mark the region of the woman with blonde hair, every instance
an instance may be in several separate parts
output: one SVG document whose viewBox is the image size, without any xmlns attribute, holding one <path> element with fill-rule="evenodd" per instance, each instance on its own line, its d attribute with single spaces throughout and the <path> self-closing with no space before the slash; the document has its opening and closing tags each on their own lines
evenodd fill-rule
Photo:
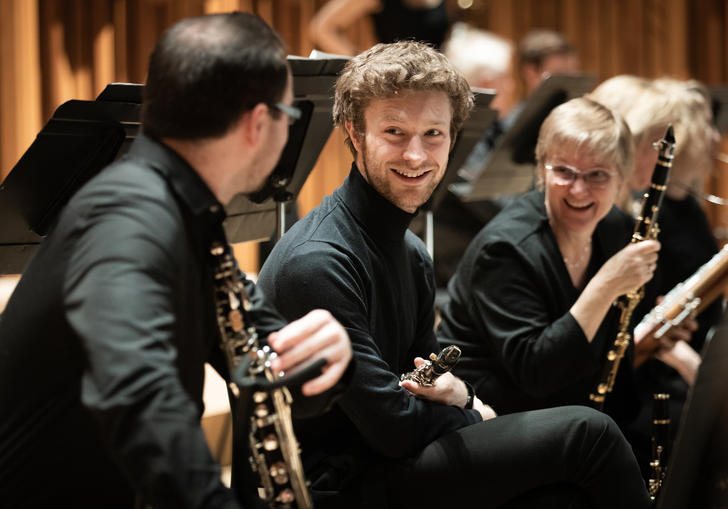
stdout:
<svg viewBox="0 0 728 509">
<path fill-rule="evenodd" d="M 646 284 L 653 277 L 660 243 L 652 241 L 629 244 L 634 221 L 613 205 L 632 175 L 634 148 L 631 132 L 620 115 L 587 97 L 570 100 L 554 109 L 541 126 L 535 155 L 543 187 L 514 200 L 473 239 L 448 287 L 450 300 L 443 309 L 440 331 L 443 341 L 460 346 L 464 354 L 455 369 L 458 375 L 470 381 L 500 414 L 570 404 L 589 404 L 589 395 L 595 389 L 608 349 L 612 346 L 618 330 L 619 310 L 611 304 L 621 295 Z M 620 367 L 614 393 L 607 398 L 606 409 L 618 422 L 628 421 L 635 411 L 631 399 L 632 349 Z"/>
</svg>

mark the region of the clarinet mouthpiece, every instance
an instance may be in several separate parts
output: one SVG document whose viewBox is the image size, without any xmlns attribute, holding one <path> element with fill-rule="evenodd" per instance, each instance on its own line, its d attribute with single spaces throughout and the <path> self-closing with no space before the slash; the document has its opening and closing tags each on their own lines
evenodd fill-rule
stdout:
<svg viewBox="0 0 728 509">
<path fill-rule="evenodd" d="M 669 124 L 664 139 L 669 143 L 675 144 L 674 129 L 672 125 L 673 124 Z"/>
</svg>

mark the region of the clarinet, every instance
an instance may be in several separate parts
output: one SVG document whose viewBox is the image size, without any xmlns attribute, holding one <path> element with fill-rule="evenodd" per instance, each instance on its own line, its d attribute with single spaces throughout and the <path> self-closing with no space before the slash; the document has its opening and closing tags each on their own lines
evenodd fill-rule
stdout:
<svg viewBox="0 0 728 509">
<path fill-rule="evenodd" d="M 657 220 L 674 154 L 675 141 L 673 127 L 669 126 L 664 138 L 655 143 L 659 156 L 653 172 L 651 185 L 648 191 L 644 194 L 640 211 L 631 240 L 632 243 L 656 239 L 659 233 L 659 229 Z M 616 304 L 620 309 L 620 315 L 618 332 L 614 342 L 608 351 L 606 360 L 596 387 L 589 395 L 589 399 L 593 407 L 599 410 L 603 410 L 606 395 L 613 390 L 614 385 L 619 365 L 631 340 L 629 327 L 633 311 L 644 295 L 644 286 L 639 288 L 617 298 Z"/>
<path fill-rule="evenodd" d="M 653 412 L 651 444 L 651 459 L 650 464 L 651 476 L 648 482 L 648 489 L 651 500 L 655 500 L 666 476 L 670 437 L 669 394 L 661 393 L 653 394 Z"/>
<path fill-rule="evenodd" d="M 400 381 L 410 380 L 414 381 L 423 386 L 433 386 L 437 378 L 452 369 L 459 359 L 461 355 L 461 351 L 456 345 L 450 345 L 441 351 L 440 354 L 431 353 L 428 360 L 414 370 L 401 375 Z"/>
<path fill-rule="evenodd" d="M 232 381 L 229 385 L 238 408 L 250 409 L 246 397 L 250 396 L 253 405 L 252 412 L 242 411 L 242 427 L 247 428 L 251 455 L 251 466 L 257 475 L 262 486 L 265 500 L 271 509 L 311 509 L 312 505 L 299 453 L 299 446 L 293 430 L 290 407 L 292 400 L 291 394 L 284 385 L 274 383 L 280 378 L 271 368 L 271 362 L 277 355 L 267 346 L 260 347 L 256 330 L 249 323 L 247 313 L 250 308 L 250 302 L 241 277 L 227 242 L 213 242 L 210 249 L 213 266 L 216 313 L 220 334 L 220 346 L 225 355 Z"/>
</svg>

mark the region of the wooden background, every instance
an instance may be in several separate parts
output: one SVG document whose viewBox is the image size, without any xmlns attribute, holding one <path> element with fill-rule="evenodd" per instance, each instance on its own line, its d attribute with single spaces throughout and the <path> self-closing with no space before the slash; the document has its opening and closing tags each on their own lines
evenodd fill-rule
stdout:
<svg viewBox="0 0 728 509">
<path fill-rule="evenodd" d="M 58 105 L 70 99 L 93 99 L 110 81 L 144 83 L 149 52 L 162 31 L 181 17 L 240 9 L 257 13 L 282 34 L 291 54 L 306 55 L 314 48 L 307 32 L 308 22 L 325 0 L 0 0 L 0 179 L 5 177 Z M 710 86 L 728 83 L 728 0 L 459 0 L 470 8 L 460 8 L 457 0 L 447 0 L 454 17 L 516 41 L 533 27 L 553 28 L 564 33 L 578 49 L 583 70 L 596 74 L 601 80 L 622 72 L 648 77 L 669 76 L 698 79 Z M 343 145 L 341 133 L 334 132 L 298 200 L 303 214 L 335 188 L 348 172 L 351 157 Z M 350 28 L 350 36 L 363 50 L 374 42 L 370 23 L 365 20 Z M 727 164 L 718 162 L 708 191 L 728 197 Z M 711 205 L 707 210 L 716 232 L 728 231 L 728 212 Z M 243 246 L 237 252 L 246 271 L 258 268 L 254 248 Z M 728 153 L 728 143 L 723 138 L 723 151 Z"/>
</svg>

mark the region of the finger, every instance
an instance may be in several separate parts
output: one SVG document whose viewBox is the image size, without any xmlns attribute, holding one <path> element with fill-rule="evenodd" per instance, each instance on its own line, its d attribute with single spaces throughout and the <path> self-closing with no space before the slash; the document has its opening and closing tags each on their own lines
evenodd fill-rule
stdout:
<svg viewBox="0 0 728 509">
<path fill-rule="evenodd" d="M 420 357 L 416 357 L 414 360 L 414 364 L 416 368 L 420 367 L 421 365 L 425 363 L 425 359 L 424 359 Z"/>
<path fill-rule="evenodd" d="M 339 381 L 345 370 L 348 363 L 348 359 L 345 361 L 340 361 L 328 364 L 322 369 L 322 374 L 319 376 L 303 384 L 301 388 L 302 393 L 306 396 L 310 396 L 319 394 L 331 388 Z M 323 352 L 323 356 L 328 359 L 331 358 L 326 356 L 326 352 Z"/>
<path fill-rule="evenodd" d="M 345 334 L 337 323 L 332 322 L 306 336 L 298 336 L 298 342 L 289 344 L 287 349 L 274 360 L 272 364 L 273 369 L 277 371 L 285 371 L 313 357 L 320 358 L 319 352 L 337 342 L 344 344 Z"/>
<path fill-rule="evenodd" d="M 644 253 L 657 253 L 661 249 L 661 245 L 659 241 L 653 240 L 646 240 L 641 242 L 636 243 L 640 251 Z"/>
<path fill-rule="evenodd" d="M 303 317 L 290 323 L 278 331 L 269 335 L 268 341 L 270 345 L 276 352 L 280 354 L 298 344 L 302 339 L 311 335 L 326 325 L 334 321 L 333 317 L 328 311 L 322 310 L 313 310 Z"/>
<path fill-rule="evenodd" d="M 400 385 L 413 395 L 420 397 L 426 397 L 433 392 L 433 387 L 425 387 L 416 382 L 410 380 L 402 381 Z"/>
<path fill-rule="evenodd" d="M 692 332 L 696 331 L 698 329 L 699 325 L 697 321 L 694 317 L 690 317 L 686 319 L 685 319 L 683 323 L 683 326 L 688 330 Z"/>
</svg>

